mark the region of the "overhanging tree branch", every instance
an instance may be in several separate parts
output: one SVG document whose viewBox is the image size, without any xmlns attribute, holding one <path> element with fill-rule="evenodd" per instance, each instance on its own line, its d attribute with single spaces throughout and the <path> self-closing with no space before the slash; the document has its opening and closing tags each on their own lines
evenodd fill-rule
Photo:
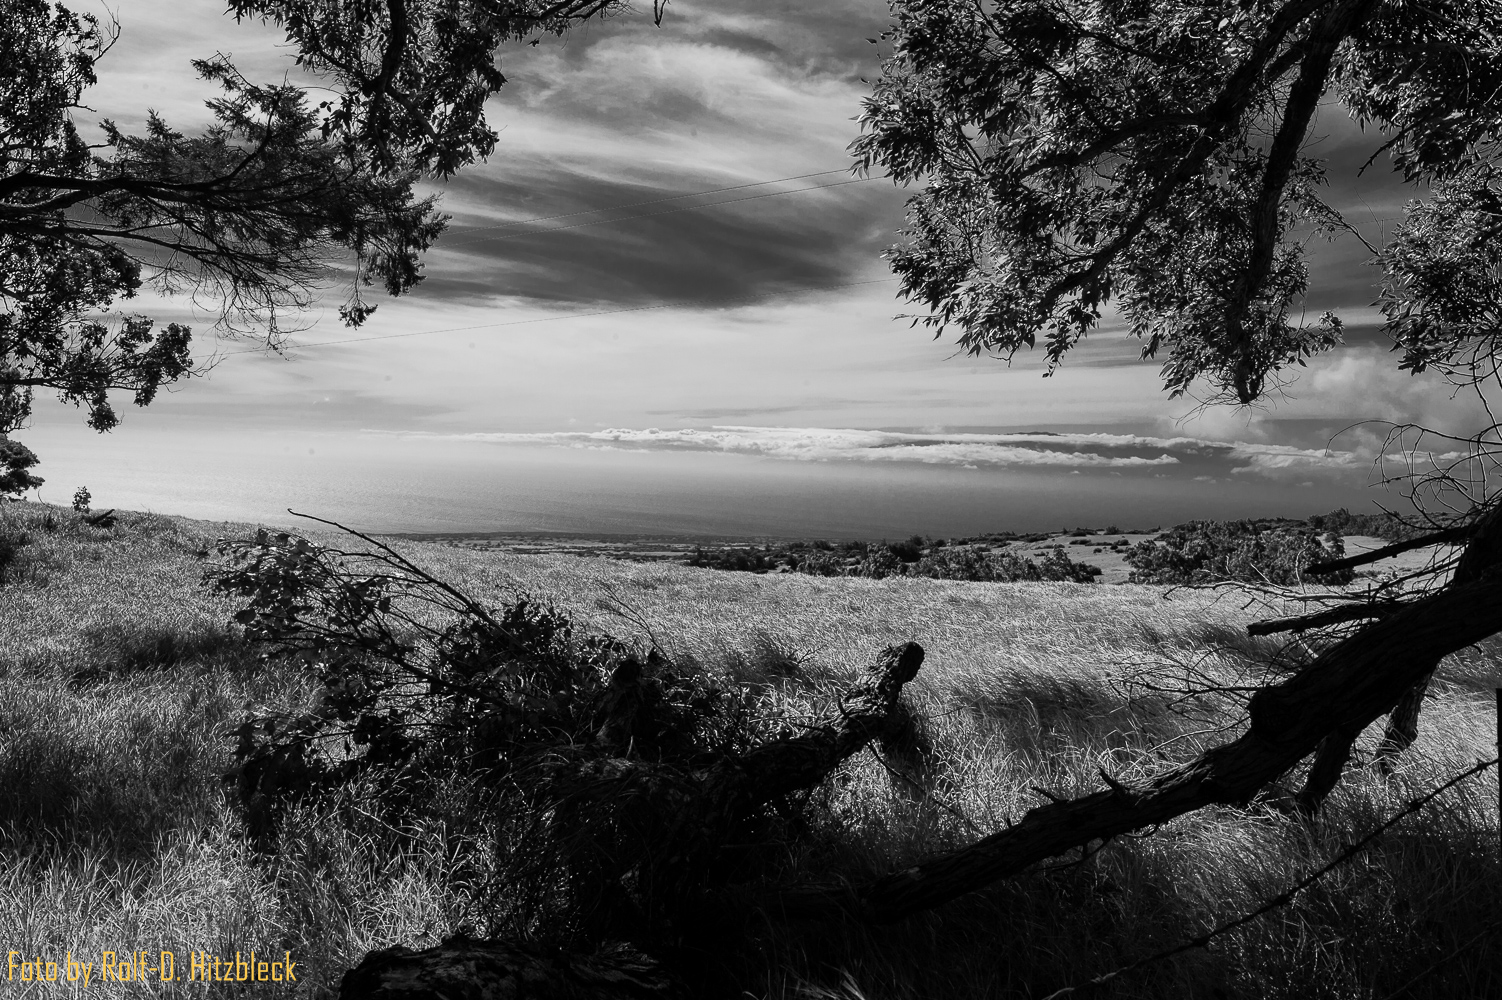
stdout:
<svg viewBox="0 0 1502 1000">
<path fill-rule="evenodd" d="M 1477 582 L 1441 590 L 1364 629 L 1327 650 L 1290 680 L 1260 691 L 1250 700 L 1250 729 L 1239 738 L 1147 782 L 1035 808 L 1014 825 L 975 843 L 882 879 L 859 894 L 863 914 L 878 922 L 897 920 L 1018 873 L 1037 862 L 1070 849 L 1160 823 L 1210 804 L 1242 804 L 1313 751 L 1332 732 L 1363 728 L 1384 713 L 1430 669 L 1431 657 L 1458 651 L 1502 630 L 1502 579 L 1495 570 Z"/>
</svg>

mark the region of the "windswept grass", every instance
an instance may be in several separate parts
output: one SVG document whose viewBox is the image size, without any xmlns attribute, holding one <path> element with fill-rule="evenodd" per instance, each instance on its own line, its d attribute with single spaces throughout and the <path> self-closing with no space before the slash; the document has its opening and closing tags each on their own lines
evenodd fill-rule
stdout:
<svg viewBox="0 0 1502 1000">
<path fill-rule="evenodd" d="M 455 792 L 453 813 L 394 828 L 356 790 L 290 810 L 273 853 L 254 851 L 219 779 L 229 762 L 228 730 L 251 712 L 300 710 L 319 695 L 307 677 L 259 662 L 227 623 L 232 611 L 198 584 L 215 536 L 250 529 L 127 513 L 108 531 L 57 508 L 0 506 L 0 539 L 13 539 L 0 589 L 0 942 L 28 958 L 171 949 L 179 954 L 179 982 L 149 986 L 153 996 L 200 996 L 205 988 L 181 981 L 188 951 L 293 953 L 298 984 L 214 984 L 216 994 L 326 996 L 364 951 L 394 943 L 424 946 L 465 925 L 483 933 L 493 900 L 482 837 Z M 762 691 L 766 708 L 795 720 L 816 710 L 888 643 L 918 640 L 929 656 L 908 696 L 919 734 L 913 745 L 863 753 L 814 794 L 813 827 L 787 846 L 782 876 L 788 883 L 872 878 L 995 829 L 1046 799 L 1101 788 L 1099 770 L 1141 778 L 1221 740 L 1229 698 L 1186 712 L 1170 691 L 1189 670 L 1227 682 L 1255 674 L 1278 647 L 1243 635 L 1253 612 L 1199 591 L 1165 596 L 1155 588 L 760 576 L 562 556 L 520 556 L 404 541 L 403 552 L 486 601 L 527 589 L 601 631 L 650 637 L 672 656 L 696 661 Z M 884 999 L 1041 997 L 1181 941 L 1260 904 L 1364 834 L 1407 800 L 1492 752 L 1496 649 L 1487 646 L 1449 659 L 1422 722 L 1420 741 L 1391 780 L 1361 765 L 1341 785 L 1312 829 L 1268 808 L 1206 810 L 1081 859 L 1077 854 L 893 927 L 758 920 L 750 947 L 725 972 L 746 997 Z M 1502 996 L 1502 886 L 1494 776 L 1460 786 L 1285 908 L 1216 942 L 1118 981 L 1094 996 L 1380 999 L 1410 982 L 1405 997 Z M 82 990 L 4 982 L 8 996 L 55 996 Z M 139 996 L 139 984 L 92 984 L 88 995 Z M 1358 763 L 1370 759 L 1375 731 L 1358 746 Z"/>
</svg>

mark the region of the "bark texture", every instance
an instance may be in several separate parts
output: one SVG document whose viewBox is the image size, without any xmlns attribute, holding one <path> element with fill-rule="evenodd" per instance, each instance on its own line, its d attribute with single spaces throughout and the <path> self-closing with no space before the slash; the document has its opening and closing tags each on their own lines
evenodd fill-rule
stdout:
<svg viewBox="0 0 1502 1000">
<path fill-rule="evenodd" d="M 1442 657 L 1436 656 L 1416 684 L 1402 696 L 1391 712 L 1387 726 L 1376 753 L 1377 762 L 1384 772 L 1390 771 L 1392 758 L 1409 748 L 1417 738 L 1418 722 L 1427 688 Z M 1467 527 L 1469 542 L 1461 554 L 1451 581 L 1451 586 L 1467 584 L 1480 579 L 1502 562 L 1502 506 L 1487 513 Z"/>
</svg>

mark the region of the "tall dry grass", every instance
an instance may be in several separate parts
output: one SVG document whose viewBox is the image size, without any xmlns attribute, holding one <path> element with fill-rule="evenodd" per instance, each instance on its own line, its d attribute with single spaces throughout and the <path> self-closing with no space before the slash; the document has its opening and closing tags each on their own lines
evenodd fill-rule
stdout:
<svg viewBox="0 0 1502 1000">
<path fill-rule="evenodd" d="M 483 931 L 489 901 L 481 838 L 461 811 L 395 830 L 365 806 L 358 789 L 290 812 L 274 854 L 252 851 L 219 777 L 230 761 L 226 731 L 249 712 L 306 707 L 317 694 L 307 677 L 259 662 L 226 624 L 231 610 L 200 587 L 201 556 L 218 534 L 249 529 L 127 514 L 113 531 L 91 528 L 67 511 L 19 504 L 0 509 L 0 534 L 27 539 L 10 558 L 0 604 L 0 945 L 31 957 L 133 950 L 291 951 L 300 964 L 297 986 L 215 984 L 218 993 L 324 996 L 363 951 L 397 942 L 423 946 L 464 925 Z M 930 654 L 908 695 L 923 738 L 905 755 L 861 754 L 812 796 L 811 827 L 786 845 L 783 880 L 862 880 L 971 840 L 1045 800 L 1035 788 L 1064 796 L 1101 788 L 1098 770 L 1138 778 L 1223 740 L 1232 702 L 1212 700 L 1190 713 L 1162 691 L 1190 670 L 1225 681 L 1254 676 L 1277 649 L 1238 629 L 1255 613 L 1201 591 L 1165 595 L 1153 588 L 754 576 L 571 557 L 515 556 L 403 542 L 413 559 L 485 600 L 530 590 L 604 632 L 639 636 L 762 690 L 764 709 L 793 720 L 816 711 L 887 643 L 916 639 Z M 1357 766 L 1311 829 L 1270 808 L 1206 810 L 1081 859 L 1078 853 L 894 927 L 759 920 L 743 954 L 727 959 L 726 977 L 749 997 L 1041 997 L 1199 933 L 1279 892 L 1415 795 L 1491 752 L 1496 651 L 1487 647 L 1447 660 L 1423 721 L 1421 739 L 1392 780 Z M 1121 980 L 1095 995 L 1126 997 L 1322 997 L 1376 1000 L 1416 978 L 1404 997 L 1502 996 L 1502 928 L 1494 922 L 1502 885 L 1494 778 L 1460 786 L 1288 906 L 1216 942 Z M 54 996 L 69 989 L 0 982 L 17 996 Z M 201 985 L 151 984 L 155 996 L 201 995 Z M 140 995 L 140 986 L 93 984 L 90 995 Z M 1370 759 L 1373 732 L 1358 747 L 1358 764 Z"/>
</svg>

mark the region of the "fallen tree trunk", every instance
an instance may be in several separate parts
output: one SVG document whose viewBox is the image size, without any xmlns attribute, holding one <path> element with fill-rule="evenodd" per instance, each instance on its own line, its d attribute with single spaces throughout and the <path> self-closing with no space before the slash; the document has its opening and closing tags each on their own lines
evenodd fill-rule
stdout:
<svg viewBox="0 0 1502 1000">
<path fill-rule="evenodd" d="M 816 786 L 849 757 L 900 724 L 898 701 L 903 687 L 915 677 L 926 655 L 919 644 L 911 642 L 885 649 L 863 679 L 840 699 L 835 709 L 797 736 L 771 741 L 714 767 L 706 778 L 706 784 L 718 794 L 746 806 L 756 807 L 793 792 Z"/>
<path fill-rule="evenodd" d="M 1436 658 L 1459 650 L 1502 630 L 1502 582 L 1493 571 L 1474 583 L 1449 586 L 1408 606 L 1327 649 L 1293 678 L 1258 692 L 1250 702 L 1251 726 L 1243 736 L 1140 786 L 1120 785 L 1081 798 L 1044 805 L 1029 811 L 1021 821 L 974 844 L 937 857 L 876 882 L 859 895 L 859 908 L 866 918 L 879 922 L 893 921 L 974 891 L 1069 849 L 1155 825 L 1210 804 L 1242 804 L 1313 751 L 1332 733 L 1358 731 L 1386 712 L 1430 670 Z"/>
<path fill-rule="evenodd" d="M 645 850 L 596 887 L 605 912 L 594 927 L 594 938 L 630 936 L 635 945 L 651 942 L 673 945 L 713 889 L 703 874 L 725 844 L 743 840 L 750 821 L 764 807 L 792 793 L 817 786 L 846 759 L 912 719 L 898 707 L 901 691 L 916 675 L 925 657 L 922 647 L 912 642 L 884 649 L 877 661 L 832 709 L 797 734 L 775 739 L 693 773 L 650 761 L 620 757 L 600 758 L 558 773 L 559 786 L 570 788 L 548 812 L 559 843 L 567 841 L 571 832 L 612 826 L 611 810 L 622 800 L 633 802 L 644 827 L 651 822 Z M 586 956 L 551 953 L 513 942 L 454 939 L 419 953 L 400 947 L 370 953 L 344 977 L 340 995 L 347 1000 L 612 1000 L 674 995 L 672 984 L 645 955 L 621 945 Z M 631 687 L 643 682 L 640 669 L 618 669 L 598 738 L 602 746 L 618 748 L 639 702 Z M 616 859 L 607 845 L 602 856 L 582 859 L 598 873 Z"/>
<path fill-rule="evenodd" d="M 1470 525 L 1471 533 L 1469 542 L 1459 558 L 1450 585 L 1455 586 L 1470 583 L 1480 579 L 1502 561 L 1502 506 L 1481 516 Z M 1384 771 L 1390 769 L 1391 759 L 1411 746 L 1417 737 L 1418 721 L 1426 691 L 1440 658 L 1435 656 L 1429 669 L 1411 689 L 1404 694 L 1392 711 L 1376 756 L 1378 762 Z"/>
</svg>

